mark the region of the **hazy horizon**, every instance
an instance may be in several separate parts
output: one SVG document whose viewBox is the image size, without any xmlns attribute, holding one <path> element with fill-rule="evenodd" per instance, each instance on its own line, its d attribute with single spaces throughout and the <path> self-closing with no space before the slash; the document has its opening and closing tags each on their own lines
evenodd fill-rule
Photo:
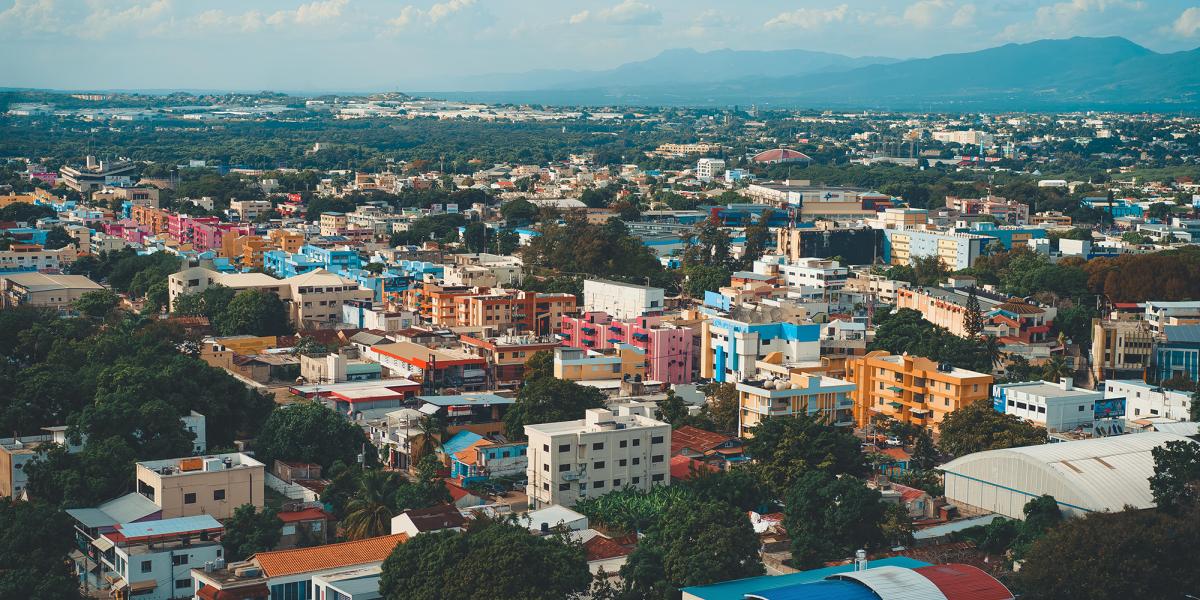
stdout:
<svg viewBox="0 0 1200 600">
<path fill-rule="evenodd" d="M 978 50 L 1007 43 L 1077 36 L 1122 36 L 1158 52 L 1186 50 L 1200 45 L 1200 8 L 1185 0 L 1144 1 L 1124 0 L 1020 0 L 1000 3 L 936 0 L 873 3 L 860 0 L 827 3 L 768 0 L 734 8 L 712 0 L 627 0 L 603 2 L 528 0 L 450 0 L 406 4 L 374 0 L 261 0 L 249 5 L 229 0 L 0 0 L 0 30 L 18 50 L 0 56 L 0 87 L 166 91 L 174 90 L 336 92 L 449 90 L 469 76 L 539 70 L 601 70 L 652 57 L 667 49 L 810 50 L 848 55 L 909 58 Z"/>
</svg>

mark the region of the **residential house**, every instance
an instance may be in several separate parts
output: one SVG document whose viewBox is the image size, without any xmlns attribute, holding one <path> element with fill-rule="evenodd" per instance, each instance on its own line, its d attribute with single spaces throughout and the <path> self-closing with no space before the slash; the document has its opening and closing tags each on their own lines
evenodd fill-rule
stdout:
<svg viewBox="0 0 1200 600">
<path fill-rule="evenodd" d="M 441 504 L 421 509 L 409 509 L 402 512 L 391 519 L 391 531 L 392 535 L 403 534 L 410 539 L 422 533 L 442 531 L 462 531 L 466 524 L 466 519 L 458 508 L 450 504 Z"/>
<path fill-rule="evenodd" d="M 224 550 L 219 541 L 225 527 L 209 514 L 160 520 L 118 524 L 91 543 L 97 550 L 99 576 L 94 577 L 89 573 L 89 587 L 106 591 L 116 598 L 144 598 L 148 600 L 167 600 L 191 595 L 194 586 L 190 571 L 224 559 Z"/>
<path fill-rule="evenodd" d="M 216 455 L 136 462 L 136 491 L 152 501 L 162 510 L 162 518 L 167 519 L 206 514 L 222 520 L 232 517 L 234 509 L 244 504 L 262 507 L 265 500 L 264 489 L 265 468 L 262 463 L 241 452 Z"/>
<path fill-rule="evenodd" d="M 901 422 L 919 425 L 936 431 L 947 414 L 971 403 L 988 400 L 992 376 L 939 363 L 923 357 L 890 354 L 885 351 L 873 351 L 862 357 L 847 360 L 847 380 L 853 384 L 854 419 L 858 427 L 866 427 L 876 415 L 891 417 Z"/>
</svg>

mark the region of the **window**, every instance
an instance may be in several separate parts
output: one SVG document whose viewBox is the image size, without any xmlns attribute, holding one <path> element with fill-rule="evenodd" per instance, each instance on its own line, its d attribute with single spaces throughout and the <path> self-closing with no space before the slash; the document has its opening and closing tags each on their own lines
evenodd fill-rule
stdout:
<svg viewBox="0 0 1200 600">
<path fill-rule="evenodd" d="M 651 440 L 652 444 L 659 444 L 663 443 L 665 437 L 661 436 L 653 436 Z"/>
<path fill-rule="evenodd" d="M 148 560 L 142 560 L 140 566 L 142 573 L 148 573 L 152 571 L 152 561 Z"/>
<path fill-rule="evenodd" d="M 548 444 L 544 444 L 543 447 L 543 451 L 548 453 L 549 451 L 549 446 Z"/>
<path fill-rule="evenodd" d="M 196 503 L 196 493 L 184 493 L 184 504 L 192 504 Z"/>
<path fill-rule="evenodd" d="M 214 490 L 213 495 L 213 500 L 224 500 L 226 496 L 226 493 L 224 489 L 217 489 L 219 490 Z"/>
<path fill-rule="evenodd" d="M 632 464 L 635 465 L 639 465 L 640 463 L 640 458 L 634 457 L 636 458 L 632 458 Z"/>
<path fill-rule="evenodd" d="M 640 477 L 633 477 L 632 480 L 632 484 L 634 485 L 638 485 L 640 482 Z"/>
<path fill-rule="evenodd" d="M 172 566 L 180 566 L 184 565 L 188 563 L 189 556 L 186 554 L 180 554 L 172 556 Z"/>
<path fill-rule="evenodd" d="M 627 460 L 625 459 L 619 459 L 618 464 L 619 467 L 626 467 L 627 465 Z"/>
<path fill-rule="evenodd" d="M 549 491 L 550 487 L 549 483 L 543 483 L 543 490 L 548 491 Z"/>
<path fill-rule="evenodd" d="M 189 577 L 184 579 L 180 579 L 175 581 L 174 587 L 177 589 L 185 589 L 183 588 L 191 589 L 192 585 L 192 581 Z"/>
<path fill-rule="evenodd" d="M 605 461 L 595 461 L 593 464 L 593 468 L 596 469 L 601 469 L 605 468 Z"/>
<path fill-rule="evenodd" d="M 310 531 L 315 533 L 322 531 L 323 526 L 323 522 L 318 520 L 319 521 L 312 521 L 309 525 Z"/>
<path fill-rule="evenodd" d="M 1007 406 L 1011 407 L 1015 406 L 1015 402 L 1012 400 L 1008 400 L 1007 402 Z"/>
<path fill-rule="evenodd" d="M 632 444 L 635 448 L 640 446 L 640 438 L 636 438 L 632 440 Z"/>
<path fill-rule="evenodd" d="M 560 444 L 558 448 L 559 453 L 560 452 L 569 452 L 571 449 L 571 444 Z"/>
<path fill-rule="evenodd" d="M 566 472 L 570 471 L 571 466 L 568 462 L 563 464 L 559 465 L 558 471 L 561 472 Z"/>
<path fill-rule="evenodd" d="M 287 524 L 282 527 L 282 535 L 296 535 L 296 524 Z"/>
<path fill-rule="evenodd" d="M 603 450 L 604 449 L 604 445 L 602 442 L 592 443 L 592 450 L 595 451 Z"/>
<path fill-rule="evenodd" d="M 622 448 L 626 448 L 628 444 L 628 440 L 620 440 L 619 443 L 619 447 Z"/>
<path fill-rule="evenodd" d="M 663 481 L 664 477 L 662 474 L 656 474 L 652 476 L 652 481 L 657 482 Z"/>
<path fill-rule="evenodd" d="M 663 462 L 664 457 L 662 456 L 664 455 L 654 455 L 656 456 L 652 456 L 652 463 L 659 463 Z"/>
<path fill-rule="evenodd" d="M 622 480 L 618 478 L 613 480 L 613 487 L 618 487 L 622 484 L 621 483 Z"/>
<path fill-rule="evenodd" d="M 550 466 L 548 463 L 544 463 L 543 466 L 543 471 L 548 472 L 550 471 Z"/>
<path fill-rule="evenodd" d="M 1078 406 L 1078 412 L 1083 412 L 1085 408 L 1085 406 L 1083 405 Z"/>
<path fill-rule="evenodd" d="M 569 491 L 570 489 L 570 484 L 568 483 L 562 483 L 564 484 L 559 484 L 558 489 L 558 491 Z"/>
<path fill-rule="evenodd" d="M 605 481 L 602 480 L 598 480 L 593 482 L 593 488 L 596 489 L 600 489 L 605 487 Z"/>
</svg>

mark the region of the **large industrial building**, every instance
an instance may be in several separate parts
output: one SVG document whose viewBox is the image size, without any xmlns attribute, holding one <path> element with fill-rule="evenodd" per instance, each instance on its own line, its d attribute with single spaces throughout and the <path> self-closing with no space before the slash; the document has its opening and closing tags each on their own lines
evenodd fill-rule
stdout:
<svg viewBox="0 0 1200 600">
<path fill-rule="evenodd" d="M 960 457 L 938 468 L 944 472 L 945 495 L 952 503 L 969 508 L 992 512 L 1013 518 L 1023 518 L 1023 507 L 1032 499 L 1048 494 L 1055 498 L 1064 514 L 1078 516 L 1093 512 L 1117 512 L 1128 506 L 1141 509 L 1155 507 L 1148 480 L 1154 473 L 1153 449 L 1172 441 L 1194 442 L 1180 435 L 1154 432 L 1116 436 L 980 452 Z"/>
</svg>

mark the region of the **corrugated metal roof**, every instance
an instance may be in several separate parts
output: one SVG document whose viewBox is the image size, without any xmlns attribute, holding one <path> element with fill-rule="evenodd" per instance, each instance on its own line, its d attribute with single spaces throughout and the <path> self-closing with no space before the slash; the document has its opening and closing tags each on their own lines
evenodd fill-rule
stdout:
<svg viewBox="0 0 1200 600">
<path fill-rule="evenodd" d="M 1011 600 L 1015 597 L 1006 587 L 993 577 L 975 566 L 954 563 L 919 568 L 914 571 L 925 577 L 937 586 L 949 600 Z"/>
<path fill-rule="evenodd" d="M 159 536 L 215 529 L 221 529 L 223 525 L 210 515 L 199 515 L 161 520 L 131 523 L 124 523 L 117 526 L 119 533 L 127 539 L 131 539 L 152 536 Z"/>
<path fill-rule="evenodd" d="M 1192 442 L 1184 436 L 1157 432 L 1151 432 L 980 452 L 961 457 L 939 467 L 943 472 L 972 478 L 990 485 L 999 486 L 1033 496 L 1049 493 L 1059 502 L 1089 511 L 1121 511 L 1126 504 L 1138 508 L 1149 508 L 1155 506 L 1147 479 L 1155 473 L 1151 450 L 1172 441 Z"/>
<path fill-rule="evenodd" d="M 831 579 L 848 579 L 856 581 L 870 588 L 882 600 L 948 600 L 938 587 L 927 578 L 910 569 L 890 566 L 882 566 L 861 571 L 843 573 L 832 576 Z"/>
<path fill-rule="evenodd" d="M 767 575 L 700 586 L 687 587 L 680 590 L 689 596 L 703 600 L 742 600 L 748 595 L 763 595 L 766 591 L 790 587 L 800 584 L 817 582 L 827 577 L 854 570 L 854 564 L 846 564 L 782 575 Z M 929 565 L 929 563 L 906 557 L 897 556 L 871 561 L 872 565 L 899 567 L 910 569 Z"/>
<path fill-rule="evenodd" d="M 857 582 L 829 580 L 799 584 L 746 595 L 746 600 L 878 600 L 876 594 L 869 588 Z"/>
</svg>

